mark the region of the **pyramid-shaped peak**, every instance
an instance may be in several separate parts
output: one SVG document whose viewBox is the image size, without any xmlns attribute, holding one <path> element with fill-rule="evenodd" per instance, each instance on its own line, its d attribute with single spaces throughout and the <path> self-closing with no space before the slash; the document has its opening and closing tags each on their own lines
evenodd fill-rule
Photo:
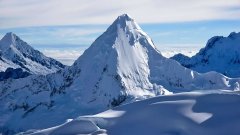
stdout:
<svg viewBox="0 0 240 135">
<path fill-rule="evenodd" d="M 141 30 L 141 29 L 134 19 L 132 18 L 127 14 L 123 14 L 119 16 L 118 16 L 109 28 L 107 29 L 107 33 L 117 32 L 119 30 L 116 30 L 120 28 L 123 29 L 125 32 L 129 31 L 127 32 L 135 30 Z"/>
<path fill-rule="evenodd" d="M 131 18 L 128 14 L 125 14 L 118 16 L 116 20 L 114 21 L 113 25 L 120 25 L 121 28 L 137 29 L 140 29 L 139 25 L 135 22 L 133 18 Z"/>
<path fill-rule="evenodd" d="M 6 34 L 0 41 L 0 48 L 1 50 L 9 48 L 12 44 L 12 46 L 17 46 L 18 44 L 21 45 L 24 43 L 26 43 L 21 39 L 16 35 L 16 34 L 12 32 L 10 32 L 6 33 Z"/>
<path fill-rule="evenodd" d="M 122 51 L 120 52 L 124 51 L 126 53 L 123 55 L 128 54 L 132 54 L 131 50 L 127 49 L 128 48 L 132 48 L 129 46 L 137 46 L 146 47 L 150 49 L 156 49 L 151 39 L 138 25 L 129 15 L 125 14 L 118 16 L 114 21 L 101 36 L 98 37 L 92 44 L 79 59 L 74 62 L 76 63 L 80 63 L 82 62 L 78 62 L 81 60 L 82 56 L 85 57 L 85 55 L 89 55 L 91 57 L 90 55 L 97 55 L 98 52 L 103 53 L 101 52 L 107 53 L 114 48 L 117 52 Z M 128 56 L 131 57 L 133 56 Z"/>
<path fill-rule="evenodd" d="M 18 42 L 16 41 L 20 40 L 22 41 L 16 34 L 12 32 L 9 32 L 5 34 L 5 35 L 1 40 L 2 43 L 6 45 L 15 44 L 15 42 Z"/>
<path fill-rule="evenodd" d="M 122 21 L 134 21 L 134 19 L 133 19 L 127 14 L 123 14 L 119 16 L 118 16 L 117 20 Z"/>
<path fill-rule="evenodd" d="M 3 38 L 3 39 L 8 41 L 12 41 L 16 40 L 17 37 L 16 34 L 13 33 L 13 32 L 10 32 L 6 33 L 6 34 Z"/>
<path fill-rule="evenodd" d="M 6 32 L 6 36 L 16 36 L 16 34 L 12 32 L 8 32 L 7 34 Z"/>
</svg>

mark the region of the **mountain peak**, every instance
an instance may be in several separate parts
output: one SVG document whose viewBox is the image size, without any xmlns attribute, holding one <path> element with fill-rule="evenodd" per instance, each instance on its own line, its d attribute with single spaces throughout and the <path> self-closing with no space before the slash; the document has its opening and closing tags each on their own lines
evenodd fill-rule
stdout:
<svg viewBox="0 0 240 135">
<path fill-rule="evenodd" d="M 91 46 L 87 51 L 102 52 L 107 52 L 106 49 L 107 51 L 106 47 L 110 49 L 114 48 L 117 45 L 125 46 L 125 47 L 130 45 L 131 46 L 140 45 L 146 47 L 151 46 L 151 48 L 156 49 L 151 39 L 139 26 L 133 18 L 131 18 L 128 14 L 125 14 L 118 16 L 114 21 L 101 36 L 100 36 L 93 42 Z M 74 62 L 78 64 L 78 60 Z M 97 54 L 95 53 L 94 53 L 95 55 Z"/>
<path fill-rule="evenodd" d="M 15 34 L 11 32 L 8 32 L 0 41 L 0 47 L 1 57 L 8 61 L 6 65 L 9 65 L 3 68 L 0 68 L 0 71 L 4 71 L 7 69 L 6 68 L 10 67 L 14 69 L 16 68 L 20 68 L 24 70 L 24 71 L 28 71 L 32 74 L 39 74 L 44 75 L 50 73 L 56 72 L 57 70 L 61 69 L 65 66 L 63 65 L 57 61 L 51 58 L 47 57 L 37 50 L 36 50 L 23 40 Z"/>
<path fill-rule="evenodd" d="M 6 33 L 6 34 L 3 38 L 4 40 L 9 41 L 15 41 L 17 37 L 17 35 L 12 32 L 10 32 Z"/>
<path fill-rule="evenodd" d="M 112 24 L 107 30 L 107 32 L 111 33 L 113 32 L 117 32 L 119 28 L 123 29 L 125 32 L 129 33 L 131 31 L 137 30 L 141 30 L 141 29 L 138 24 L 137 24 L 133 18 L 132 18 L 127 14 L 123 14 L 119 16 L 118 16 Z"/>
<path fill-rule="evenodd" d="M 118 16 L 117 20 L 126 21 L 133 21 L 133 19 L 127 14 L 123 14 L 119 16 Z"/>
<path fill-rule="evenodd" d="M 11 45 L 15 45 L 17 40 L 21 39 L 17 36 L 17 35 L 12 32 L 10 32 L 6 33 L 6 34 L 0 41 L 0 49 L 4 49 L 5 47 L 5 49 L 9 47 Z"/>
<path fill-rule="evenodd" d="M 240 32 L 236 33 L 238 32 L 231 32 L 228 37 L 233 38 L 240 38 Z"/>
<path fill-rule="evenodd" d="M 16 34 L 12 32 L 9 32 L 4 35 L 6 36 L 12 36 L 12 37 L 16 36 Z"/>
</svg>

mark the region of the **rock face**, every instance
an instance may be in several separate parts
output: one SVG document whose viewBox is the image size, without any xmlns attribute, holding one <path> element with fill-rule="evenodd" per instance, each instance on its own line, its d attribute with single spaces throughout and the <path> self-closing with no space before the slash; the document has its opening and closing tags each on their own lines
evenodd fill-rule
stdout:
<svg viewBox="0 0 240 135">
<path fill-rule="evenodd" d="M 51 58 L 47 57 L 40 52 L 34 49 L 29 45 L 13 33 L 7 33 L 0 41 L 0 71 L 3 72 L 9 68 L 17 69 L 21 69 L 25 72 L 32 74 L 45 75 L 51 73 L 53 73 L 65 67 L 64 65 L 57 61 Z M 9 76 L 9 78 L 15 78 L 16 80 L 16 76 L 13 77 Z M 12 72 L 16 71 L 19 72 L 19 70 L 12 70 Z"/>
<path fill-rule="evenodd" d="M 184 66 L 191 69 L 201 73 L 203 73 L 211 71 L 215 71 L 223 74 L 229 77 L 240 77 L 240 33 L 237 33 L 233 32 L 227 37 L 225 37 L 217 36 L 210 39 L 207 44 L 206 47 L 202 48 L 196 55 L 190 58 L 181 54 L 174 55 L 171 59 L 172 59 L 176 60 Z"/>
<path fill-rule="evenodd" d="M 1 81 L 11 78 L 15 79 L 27 77 L 27 76 L 31 75 L 31 74 L 25 71 L 24 71 L 20 68 L 12 69 L 14 68 L 7 68 L 5 72 L 0 72 L 0 81 Z"/>
<path fill-rule="evenodd" d="M 4 82 L 0 82 L 0 109 L 0 114 L 1 124 L 4 130 L 8 129 L 7 131 L 11 130 L 18 131 L 36 128 L 43 128 L 57 125 L 69 118 L 74 118 L 80 115 L 96 113 L 112 107 L 138 100 L 144 99 L 158 95 L 169 94 L 172 92 L 177 92 L 188 91 L 196 89 L 204 90 L 205 89 L 236 89 L 239 80 L 235 79 L 229 79 L 222 75 L 215 72 L 200 74 L 182 66 L 176 61 L 163 57 L 157 49 L 150 38 L 138 25 L 132 18 L 125 14 L 118 17 L 108 29 L 99 37 L 91 45 L 75 62 L 72 66 L 66 68 L 55 73 L 44 76 L 35 75 L 13 81 L 9 80 Z M 41 121 L 34 121 L 37 119 L 41 119 Z M 51 121 L 48 120 L 51 116 Z"/>
</svg>

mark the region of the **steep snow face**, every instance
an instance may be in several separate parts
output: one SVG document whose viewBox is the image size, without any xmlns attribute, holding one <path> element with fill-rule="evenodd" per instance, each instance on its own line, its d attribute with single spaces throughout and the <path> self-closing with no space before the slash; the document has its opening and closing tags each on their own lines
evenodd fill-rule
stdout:
<svg viewBox="0 0 240 135">
<path fill-rule="evenodd" d="M 20 68 L 32 74 L 37 74 L 44 75 L 55 72 L 60 69 L 64 68 L 64 65 L 57 61 L 51 58 L 45 56 L 40 52 L 36 50 L 35 50 L 25 42 L 13 33 L 7 33 L 0 41 L 0 71 L 4 71 L 8 68 Z"/>
<path fill-rule="evenodd" d="M 150 74 L 148 52 L 148 48 L 155 52 L 155 47 L 150 39 L 139 27 L 134 20 L 127 15 L 123 15 L 118 17 L 112 25 L 96 40 L 72 66 L 56 73 L 45 76 L 33 76 L 13 81 L 8 81 L 2 84 L 1 92 L 2 112 L 3 125 L 4 129 L 12 129 L 16 131 L 34 128 L 42 128 L 55 125 L 71 117 L 76 117 L 80 114 L 84 114 L 95 113 L 111 107 L 117 106 L 121 104 L 151 97 L 162 94 L 168 94 L 170 93 L 159 84 L 152 84 L 150 81 Z M 34 124 L 29 122 L 37 118 L 43 120 Z M 48 117 L 54 117 L 54 121 L 48 121 Z M 11 99 L 11 95 L 15 97 L 15 99 Z M 9 112 L 10 110 L 14 112 Z"/>
<path fill-rule="evenodd" d="M 94 95 L 90 101 L 97 103 L 111 104 L 114 106 L 125 100 L 126 96 L 134 98 L 143 98 L 146 96 L 153 96 L 161 94 L 165 91 L 161 86 L 155 87 L 151 83 L 149 79 L 150 73 L 148 62 L 149 61 L 148 54 L 148 50 L 151 48 L 155 48 L 149 37 L 146 35 L 136 23 L 136 22 L 127 15 L 123 15 L 118 17 L 110 27 L 92 44 L 90 48 L 86 50 L 82 56 L 75 62 L 72 68 L 76 68 L 81 69 L 81 75 L 74 81 L 73 86 L 76 87 L 82 92 L 83 98 L 88 97 Z M 113 103 L 111 99 L 116 99 Z"/>
<path fill-rule="evenodd" d="M 174 59 L 181 63 L 184 66 L 188 68 L 192 69 L 201 73 L 209 72 L 210 71 L 214 71 L 219 72 L 227 76 L 232 77 L 240 77 L 240 32 L 238 33 L 232 32 L 228 37 L 224 37 L 218 36 L 211 38 L 208 42 L 205 48 L 201 49 L 196 55 L 190 58 L 186 56 L 180 55 L 175 55 L 175 56 L 171 58 Z"/>
<path fill-rule="evenodd" d="M 177 94 L 166 96 L 161 96 L 125 105 L 94 115 L 81 116 L 73 120 L 69 120 L 61 125 L 46 129 L 24 132 L 28 135 L 57 135 L 61 133 L 70 134 L 107 135 L 178 135 L 201 135 L 205 134 L 218 135 L 224 135 L 228 134 L 235 135 L 240 135 L 240 130 L 239 126 L 240 122 L 240 110 L 239 106 L 240 98 L 239 94 L 235 93 L 221 92 L 223 93 L 207 93 L 189 92 L 187 93 Z"/>
<path fill-rule="evenodd" d="M 4 82 L 0 82 L 0 108 L 4 108 L 0 112 L 0 124 L 3 130 L 9 131 L 10 130 L 19 131 L 37 128 L 44 128 L 54 126 L 63 122 L 69 118 L 74 118 L 80 115 L 96 113 L 115 106 L 159 95 L 169 94 L 172 92 L 190 91 L 194 89 L 202 90 L 211 89 L 224 89 L 235 90 L 239 89 L 239 80 L 228 78 L 215 72 L 200 74 L 184 67 L 175 61 L 164 57 L 160 54 L 147 34 L 143 32 L 136 22 L 127 15 L 123 15 L 118 17 L 110 27 L 99 37 L 92 44 L 75 62 L 72 66 L 53 74 L 42 76 L 34 75 L 21 79 L 13 80 L 8 80 Z M 41 119 L 41 121 L 36 121 L 36 119 Z M 48 121 L 51 116 L 52 120 Z"/>
</svg>

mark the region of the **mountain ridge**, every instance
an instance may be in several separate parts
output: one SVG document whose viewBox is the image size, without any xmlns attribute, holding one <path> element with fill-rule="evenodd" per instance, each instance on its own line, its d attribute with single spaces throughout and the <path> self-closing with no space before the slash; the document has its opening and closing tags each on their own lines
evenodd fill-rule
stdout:
<svg viewBox="0 0 240 135">
<path fill-rule="evenodd" d="M 240 69 L 238 68 L 240 65 L 240 32 L 236 33 L 237 32 L 231 32 L 228 37 L 218 36 L 213 37 L 209 39 L 205 47 L 200 50 L 197 54 L 191 57 L 184 56 L 183 54 L 178 54 L 170 58 L 177 61 L 186 67 L 201 73 L 205 73 L 211 71 L 215 71 L 223 74 L 230 77 L 240 77 Z"/>
<path fill-rule="evenodd" d="M 30 74 L 37 74 L 44 75 L 55 72 L 60 69 L 64 68 L 65 66 L 59 62 L 53 59 L 42 54 L 40 51 L 36 50 L 29 45 L 15 34 L 11 32 L 8 32 L 0 41 L 0 61 L 1 65 L 0 67 L 0 71 L 4 72 L 7 68 L 11 68 L 15 69 L 19 68 L 26 72 Z"/>
</svg>

